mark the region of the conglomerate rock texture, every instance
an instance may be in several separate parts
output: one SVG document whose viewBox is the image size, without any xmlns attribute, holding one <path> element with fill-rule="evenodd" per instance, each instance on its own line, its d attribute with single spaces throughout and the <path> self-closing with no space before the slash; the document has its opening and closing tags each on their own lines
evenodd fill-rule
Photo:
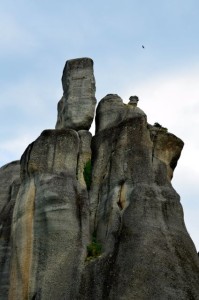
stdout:
<svg viewBox="0 0 199 300">
<path fill-rule="evenodd" d="M 19 163 L 13 163 L 0 169 L 1 196 L 0 200 L 1 208 L 0 214 L 1 228 L 0 253 L 3 260 L 7 259 L 6 267 L 2 264 L 0 272 L 0 288 L 2 299 L 19 300 L 63 300 L 104 300 L 108 299 L 115 300 L 176 300 L 199 299 L 199 261 L 195 247 L 185 227 L 180 197 L 171 185 L 171 180 L 183 147 L 183 142 L 164 128 L 148 125 L 145 113 L 137 107 L 138 98 L 134 95 L 126 105 L 117 94 L 109 94 L 99 102 L 96 113 L 96 133 L 94 137 L 87 130 L 94 115 L 94 102 L 90 101 L 91 108 L 89 112 L 90 117 L 85 113 L 89 104 L 83 101 L 85 87 L 92 82 L 90 72 L 93 60 L 83 58 L 67 62 L 62 80 L 65 95 L 76 95 L 62 106 L 55 130 L 44 130 L 38 139 L 28 146 L 21 158 L 19 180 Z M 78 88 L 72 78 L 76 78 L 77 73 L 85 77 Z M 65 119 L 67 109 L 72 111 Z M 10 236 L 11 222 L 13 231 Z"/>
</svg>

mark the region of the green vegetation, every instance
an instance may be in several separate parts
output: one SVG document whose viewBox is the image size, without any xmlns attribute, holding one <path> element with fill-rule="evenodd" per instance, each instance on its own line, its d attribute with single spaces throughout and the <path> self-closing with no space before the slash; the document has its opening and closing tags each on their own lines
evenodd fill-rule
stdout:
<svg viewBox="0 0 199 300">
<path fill-rule="evenodd" d="M 87 161 L 87 162 L 84 167 L 84 172 L 83 172 L 85 183 L 86 181 L 87 190 L 90 190 L 91 183 L 92 177 L 92 169 L 91 160 Z"/>
<path fill-rule="evenodd" d="M 102 247 L 100 243 L 98 241 L 97 243 L 96 234 L 93 234 L 92 241 L 87 247 L 87 260 L 92 259 L 90 258 L 95 258 L 101 255 L 102 251 Z"/>
</svg>

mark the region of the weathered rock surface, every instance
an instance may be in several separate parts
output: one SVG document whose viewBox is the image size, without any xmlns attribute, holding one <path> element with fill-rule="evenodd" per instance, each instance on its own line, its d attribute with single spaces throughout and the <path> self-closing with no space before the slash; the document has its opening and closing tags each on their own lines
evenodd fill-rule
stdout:
<svg viewBox="0 0 199 300">
<path fill-rule="evenodd" d="M 87 187 L 84 176 L 84 172 L 86 164 L 91 161 L 91 146 L 92 134 L 89 132 L 85 130 L 79 130 L 78 133 L 80 141 L 79 153 L 78 157 L 77 172 L 77 178 L 82 188 L 87 188 Z"/>
<path fill-rule="evenodd" d="M 108 94 L 102 99 L 98 105 L 96 115 L 96 133 L 100 132 L 99 131 L 113 127 L 116 125 L 118 125 L 124 121 L 130 120 L 130 119 L 140 115 L 145 115 L 145 113 L 139 108 L 130 104 L 124 104 L 121 98 L 116 94 Z"/>
<path fill-rule="evenodd" d="M 27 148 L 21 159 L 21 173 L 22 183 L 17 198 L 13 216 L 13 250 L 11 270 L 11 278 L 9 299 L 74 299 L 78 289 L 81 273 L 86 255 L 86 246 L 88 242 L 89 225 L 88 220 L 88 197 L 87 190 L 80 185 L 77 179 L 77 172 L 79 149 L 81 148 L 79 134 L 73 130 L 69 129 L 67 130 L 50 130 L 44 131 L 38 139 Z M 83 149 L 80 154 L 84 153 Z"/>
<path fill-rule="evenodd" d="M 11 227 L 13 210 L 15 203 L 16 198 L 20 184 L 20 166 L 19 161 L 14 161 L 0 168 L 0 300 L 7 300 L 8 293 L 9 287 L 9 277 L 10 273 L 9 271 L 10 267 L 11 245 L 10 234 L 11 236 Z"/>
<path fill-rule="evenodd" d="M 58 117 L 56 127 L 56 129 L 62 129 L 71 128 L 77 130 L 89 130 L 94 117 L 95 107 L 96 103 L 95 94 L 95 80 L 93 70 L 93 61 L 89 58 L 81 58 L 67 61 L 65 67 L 63 71 L 62 82 L 64 92 L 63 96 L 58 104 Z"/>
<path fill-rule="evenodd" d="M 58 106 L 58 118 L 56 129 L 43 131 L 36 141 L 28 146 L 21 158 L 19 180 L 19 161 L 9 164 L 0 169 L 0 299 L 7 300 L 104 300 L 108 299 L 113 300 L 199 300 L 199 259 L 194 245 L 185 227 L 180 198 L 171 185 L 171 180 L 184 144 L 181 140 L 160 126 L 152 126 L 147 123 L 146 114 L 137 107 L 138 97 L 131 95 L 129 104 L 125 104 L 118 95 L 110 94 L 103 98 L 98 105 L 96 115 L 96 134 L 93 138 L 87 130 L 90 126 L 93 118 L 95 105 L 95 85 L 92 60 L 87 58 L 67 61 L 62 78 L 64 94 Z M 12 220 L 12 233 L 10 238 Z"/>
<path fill-rule="evenodd" d="M 159 162 L 164 162 L 167 168 L 167 173 L 168 179 L 170 179 L 171 180 L 173 176 L 173 172 L 177 164 L 177 162 L 180 156 L 183 145 L 182 141 L 174 135 L 165 131 L 165 129 L 158 128 L 154 126 L 149 126 L 150 131 L 151 139 L 153 143 L 153 151 L 152 149 L 153 157 L 153 164 L 156 169 L 160 168 L 159 167 Z"/>
<path fill-rule="evenodd" d="M 171 175 L 176 165 L 184 143 L 175 136 L 162 131 L 157 133 L 155 141 L 150 134 L 149 128 L 153 129 L 147 123 L 145 114 L 125 106 L 117 96 L 108 95 L 99 104 L 96 115 L 97 125 L 97 133 L 92 142 L 93 172 L 90 196 L 91 206 L 91 224 L 97 238 L 98 243 L 102 245 L 102 255 L 86 265 L 80 295 L 80 299 L 188 299 L 199 299 L 199 262 L 195 247 L 188 234 L 183 219 L 183 213 L 179 196 L 170 184 Z M 107 118 L 102 114 L 106 110 Z M 114 114 L 110 113 L 113 108 Z"/>
</svg>

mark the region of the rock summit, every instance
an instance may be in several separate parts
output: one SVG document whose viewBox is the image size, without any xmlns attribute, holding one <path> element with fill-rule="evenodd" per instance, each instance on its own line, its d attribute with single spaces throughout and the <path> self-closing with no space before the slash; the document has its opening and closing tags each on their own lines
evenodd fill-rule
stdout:
<svg viewBox="0 0 199 300">
<path fill-rule="evenodd" d="M 96 111 L 96 132 L 94 136 L 88 131 L 93 121 L 96 103 L 93 61 L 89 58 L 81 58 L 67 61 L 62 75 L 63 96 L 58 105 L 58 118 L 55 130 L 44 130 L 38 138 L 26 148 L 20 160 L 3 166 L 0 171 L 0 300 L 8 300 L 109 300 L 188 300 L 199 299 L 199 261 L 196 249 L 186 229 L 180 197 L 173 187 L 171 181 L 184 144 L 182 140 L 170 133 L 165 128 L 148 124 L 146 115 L 137 105 L 139 100 L 137 96 L 131 96 L 127 105 L 117 94 L 109 94 L 99 101 Z"/>
</svg>

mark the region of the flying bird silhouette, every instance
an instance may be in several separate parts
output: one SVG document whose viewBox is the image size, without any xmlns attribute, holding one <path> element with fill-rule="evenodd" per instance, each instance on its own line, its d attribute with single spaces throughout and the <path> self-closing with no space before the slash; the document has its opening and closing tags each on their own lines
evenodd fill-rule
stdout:
<svg viewBox="0 0 199 300">
<path fill-rule="evenodd" d="M 143 50 L 145 47 L 143 44 L 142 46 Z"/>
</svg>

